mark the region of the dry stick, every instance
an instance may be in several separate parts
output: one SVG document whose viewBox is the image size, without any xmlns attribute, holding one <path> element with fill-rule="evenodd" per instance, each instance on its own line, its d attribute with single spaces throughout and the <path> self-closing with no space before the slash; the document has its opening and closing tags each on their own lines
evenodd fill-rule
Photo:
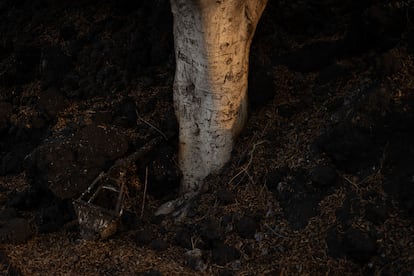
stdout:
<svg viewBox="0 0 414 276">
<path fill-rule="evenodd" d="M 271 227 L 267 224 L 265 223 L 264 225 L 275 235 L 281 238 L 285 238 L 286 240 L 287 236 L 284 235 L 277 232 Z"/>
<path fill-rule="evenodd" d="M 146 195 L 147 191 L 148 177 L 148 166 L 146 166 L 146 171 L 145 178 L 144 189 L 142 205 L 141 212 L 141 218 L 143 218 L 145 203 Z"/>
<path fill-rule="evenodd" d="M 140 116 L 139 117 L 137 110 L 136 112 L 139 120 L 140 120 L 156 131 L 161 135 L 162 135 L 165 140 L 168 140 L 168 138 L 160 129 L 156 127 L 152 124 L 144 119 Z"/>
<path fill-rule="evenodd" d="M 265 140 L 257 142 L 253 145 L 252 149 L 249 154 L 250 156 L 248 163 L 244 166 L 243 167 L 236 175 L 232 177 L 228 183 L 229 184 L 230 184 L 239 176 L 244 172 L 245 173 L 249 176 L 250 176 L 247 171 L 252 162 L 253 158 L 254 151 L 256 150 L 256 147 L 262 144 L 268 142 Z"/>
</svg>

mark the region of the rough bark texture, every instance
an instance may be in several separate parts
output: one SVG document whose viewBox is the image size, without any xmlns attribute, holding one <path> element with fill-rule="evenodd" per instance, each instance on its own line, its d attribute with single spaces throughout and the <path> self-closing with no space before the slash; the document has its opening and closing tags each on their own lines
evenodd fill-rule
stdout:
<svg viewBox="0 0 414 276">
<path fill-rule="evenodd" d="M 174 86 L 174 101 L 176 113 L 180 127 L 179 163 L 183 174 L 182 185 L 182 193 L 190 193 L 199 191 L 204 178 L 209 174 L 218 171 L 229 159 L 235 137 L 239 134 L 245 122 L 247 114 L 247 90 L 249 49 L 257 24 L 268 0 L 224 0 L 220 1 L 204 0 L 171 0 L 172 10 L 174 18 L 174 31 L 176 62 L 176 72 Z"/>
</svg>

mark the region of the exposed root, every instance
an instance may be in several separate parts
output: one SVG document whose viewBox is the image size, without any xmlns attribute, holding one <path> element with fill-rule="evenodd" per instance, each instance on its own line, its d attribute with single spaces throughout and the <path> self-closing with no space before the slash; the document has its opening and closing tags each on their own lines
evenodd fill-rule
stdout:
<svg viewBox="0 0 414 276">
<path fill-rule="evenodd" d="M 170 215 L 178 221 L 181 221 L 187 216 L 188 212 L 192 205 L 195 199 L 199 193 L 197 192 L 190 192 L 192 193 L 187 193 L 182 195 L 176 199 L 167 202 L 160 206 L 156 212 L 155 211 L 155 216 L 166 215 Z"/>
</svg>

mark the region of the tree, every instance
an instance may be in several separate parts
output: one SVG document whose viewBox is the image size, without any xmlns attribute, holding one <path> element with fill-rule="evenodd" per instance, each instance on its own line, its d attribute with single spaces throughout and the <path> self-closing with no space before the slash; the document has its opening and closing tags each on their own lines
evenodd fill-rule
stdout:
<svg viewBox="0 0 414 276">
<path fill-rule="evenodd" d="M 211 173 L 217 172 L 229 160 L 234 141 L 244 126 L 247 115 L 247 90 L 249 54 L 250 46 L 257 25 L 268 0 L 171 0 L 171 6 L 174 19 L 174 35 L 176 62 L 176 68 L 174 84 L 174 106 L 179 125 L 179 164 L 183 175 L 181 186 L 181 200 L 170 202 L 159 209 L 158 214 L 169 213 L 184 201 L 199 193 L 205 177 Z"/>
</svg>

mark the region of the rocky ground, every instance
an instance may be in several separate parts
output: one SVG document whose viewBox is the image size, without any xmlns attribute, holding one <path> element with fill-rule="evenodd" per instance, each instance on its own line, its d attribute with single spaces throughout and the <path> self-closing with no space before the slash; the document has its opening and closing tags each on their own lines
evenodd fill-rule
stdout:
<svg viewBox="0 0 414 276">
<path fill-rule="evenodd" d="M 168 217 L 154 217 L 154 211 L 163 203 L 177 196 L 180 174 L 177 164 L 177 126 L 172 105 L 172 85 L 174 73 L 172 22 L 168 1 L 104 1 L 0 0 L 0 241 L 0 268 L 4 275 L 44 275 L 49 273 L 71 275 L 173 275 L 214 274 L 221 275 L 338 274 L 413 275 L 414 268 L 414 1 L 337 1 L 333 0 L 291 1 L 270 1 L 260 24 L 252 47 L 249 84 L 250 116 L 246 128 L 238 140 L 229 163 L 219 174 L 207 177 L 208 189 L 194 203 L 186 220 L 179 223 Z M 107 172 L 104 182 L 126 186 L 124 210 L 118 232 L 107 239 L 83 240 L 72 203 L 103 172 Z M 118 161 L 144 149 L 149 149 L 133 163 Z M 115 203 L 105 198 L 106 209 Z"/>
</svg>

